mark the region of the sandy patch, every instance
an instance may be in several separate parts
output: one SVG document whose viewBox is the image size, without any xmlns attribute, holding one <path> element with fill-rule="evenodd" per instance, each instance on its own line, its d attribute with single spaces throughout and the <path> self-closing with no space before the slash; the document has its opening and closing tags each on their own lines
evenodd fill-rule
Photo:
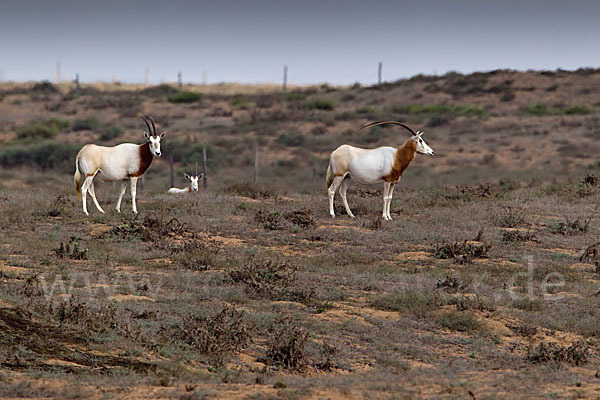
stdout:
<svg viewBox="0 0 600 400">
<path fill-rule="evenodd" d="M 155 300 L 149 297 L 145 296 L 141 296 L 128 294 L 129 295 L 122 294 L 119 294 L 112 296 L 108 299 L 121 302 L 122 301 L 146 301 L 155 302 Z"/>
<path fill-rule="evenodd" d="M 427 252 L 423 251 L 415 251 L 411 252 L 404 252 L 397 254 L 397 258 L 401 260 L 427 260 L 431 258 L 431 254 Z"/>
</svg>

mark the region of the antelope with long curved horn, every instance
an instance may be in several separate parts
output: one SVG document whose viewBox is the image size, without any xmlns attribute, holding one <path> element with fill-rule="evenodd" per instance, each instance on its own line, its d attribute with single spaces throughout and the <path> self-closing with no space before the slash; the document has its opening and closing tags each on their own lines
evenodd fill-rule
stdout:
<svg viewBox="0 0 600 400">
<path fill-rule="evenodd" d="M 381 147 L 373 149 L 365 149 L 343 144 L 331 153 L 326 178 L 329 200 L 330 217 L 335 217 L 334 206 L 333 207 L 335 193 L 338 189 L 346 211 L 350 217 L 355 218 L 347 202 L 346 194 L 351 179 L 361 184 L 372 184 L 380 182 L 384 182 L 383 193 L 383 206 L 382 219 L 391 221 L 390 206 L 395 185 L 400 181 L 403 173 L 414 158 L 416 153 L 428 155 L 433 155 L 434 151 L 425 142 L 422 138 L 423 132 L 416 132 L 405 124 L 395 121 L 380 121 L 364 125 L 361 129 L 386 124 L 393 124 L 401 126 L 411 132 L 413 136 L 402 145 L 396 148 L 392 147 Z"/>
<path fill-rule="evenodd" d="M 196 161 L 195 168 L 195 174 L 193 173 L 190 165 L 186 163 L 189 170 L 189 174 L 184 174 L 185 177 L 190 183 L 188 187 L 183 189 L 174 187 L 170 188 L 167 193 L 174 194 L 184 194 L 198 191 L 198 187 L 199 179 L 203 178 L 204 173 L 198 175 L 198 164 Z"/>
<path fill-rule="evenodd" d="M 96 175 L 103 182 L 122 181 L 120 192 L 116 208 L 117 212 L 120 212 L 121 202 L 129 180 L 132 199 L 132 211 L 137 214 L 136 199 L 136 191 L 137 181 L 148 169 L 155 157 L 161 157 L 161 140 L 166 132 L 157 135 L 154 119 L 149 115 L 151 125 L 144 116 L 139 116 L 144 120 L 149 132 L 144 131 L 146 142 L 140 145 L 129 143 L 125 143 L 112 147 L 99 146 L 94 144 L 87 144 L 79 152 L 76 158 L 74 181 L 78 195 L 82 200 L 84 214 L 89 215 L 86 204 L 86 194 L 89 193 L 96 207 L 100 212 L 104 213 L 95 196 L 93 180 Z"/>
</svg>

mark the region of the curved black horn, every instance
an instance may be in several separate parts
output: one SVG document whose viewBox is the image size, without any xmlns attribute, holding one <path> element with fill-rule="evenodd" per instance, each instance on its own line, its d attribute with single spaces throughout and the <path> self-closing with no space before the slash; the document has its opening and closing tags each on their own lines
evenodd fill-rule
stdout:
<svg viewBox="0 0 600 400">
<path fill-rule="evenodd" d="M 154 131 L 153 136 L 158 136 L 156 132 L 155 122 L 154 121 L 152 117 L 150 115 L 149 118 L 152 124 L 153 130 Z"/>
<path fill-rule="evenodd" d="M 186 164 L 188 167 L 190 175 L 193 175 L 193 171 L 190 164 L 186 162 Z"/>
<path fill-rule="evenodd" d="M 397 121 L 389 120 L 391 121 L 380 121 L 367 124 L 360 128 L 361 130 L 365 128 L 379 125 L 388 124 L 393 124 L 398 125 L 403 127 L 412 133 L 413 136 L 416 136 L 417 134 L 413 129 L 406 125 Z"/>
<path fill-rule="evenodd" d="M 149 132 L 147 132 L 151 135 L 153 135 L 152 130 L 149 123 L 146 118 L 142 115 L 138 116 L 142 119 L 143 119 L 147 126 Z"/>
</svg>

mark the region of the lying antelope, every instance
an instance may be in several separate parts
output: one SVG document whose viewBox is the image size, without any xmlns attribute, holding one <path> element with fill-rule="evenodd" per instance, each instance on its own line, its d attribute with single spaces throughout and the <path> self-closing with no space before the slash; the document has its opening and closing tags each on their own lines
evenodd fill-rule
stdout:
<svg viewBox="0 0 600 400">
<path fill-rule="evenodd" d="M 141 116 L 147 126 L 150 133 L 144 131 L 146 143 L 139 145 L 131 143 L 126 143 L 111 147 L 100 146 L 93 144 L 87 144 L 79 152 L 76 158 L 75 167 L 74 182 L 78 195 L 82 200 L 84 214 L 89 215 L 86 204 L 86 194 L 89 192 L 95 205 L 100 212 L 104 213 L 97 200 L 95 194 L 93 180 L 96 175 L 102 182 L 122 181 L 120 192 L 116 208 L 117 212 L 120 212 L 121 202 L 129 180 L 132 199 L 132 211 L 137 214 L 136 199 L 135 201 L 137 181 L 149 168 L 154 158 L 161 156 L 160 143 L 166 132 L 162 132 L 159 137 L 156 131 L 154 120 L 149 116 L 152 126 L 145 117 Z"/>
<path fill-rule="evenodd" d="M 176 194 L 181 194 L 190 193 L 193 191 L 198 192 L 198 187 L 199 179 L 204 178 L 204 173 L 198 175 L 198 165 L 196 162 L 196 173 L 193 175 L 192 170 L 189 164 L 188 165 L 189 170 L 190 174 L 184 174 L 185 177 L 190 183 L 188 187 L 182 189 L 173 187 L 169 189 L 167 193 Z"/>
<path fill-rule="evenodd" d="M 334 197 L 338 187 L 346 212 L 350 217 L 354 218 L 347 201 L 346 193 L 351 179 L 361 184 L 372 184 L 380 182 L 384 182 L 383 195 L 383 208 L 382 219 L 391 220 L 390 207 L 394 187 L 400 180 L 404 171 L 415 157 L 415 153 L 433 155 L 434 151 L 425 142 L 422 138 L 423 132 L 416 132 L 408 126 L 396 121 L 381 121 L 365 125 L 361 129 L 378 125 L 393 124 L 401 126 L 411 132 L 413 136 L 402 145 L 396 148 L 392 147 L 381 147 L 373 149 L 364 149 L 348 145 L 342 145 L 331 153 L 326 178 L 328 190 L 330 215 L 335 218 L 334 207 Z"/>
</svg>

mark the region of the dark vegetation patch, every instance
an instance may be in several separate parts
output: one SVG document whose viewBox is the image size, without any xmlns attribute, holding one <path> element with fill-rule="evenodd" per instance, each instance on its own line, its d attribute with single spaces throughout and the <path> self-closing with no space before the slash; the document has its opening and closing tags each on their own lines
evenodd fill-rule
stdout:
<svg viewBox="0 0 600 400">
<path fill-rule="evenodd" d="M 224 189 L 224 192 L 227 193 L 247 197 L 253 199 L 276 199 L 280 197 L 280 194 L 278 190 L 271 186 L 260 184 L 256 184 L 249 182 L 242 182 L 240 183 L 235 183 Z"/>
<path fill-rule="evenodd" d="M 34 166 L 38 167 L 43 171 L 51 169 L 57 170 L 61 172 L 72 172 L 74 168 L 74 160 L 81 147 L 80 145 L 71 143 L 61 143 L 53 141 L 45 141 L 33 144 L 29 146 L 17 145 L 7 146 L 0 150 L 0 165 L 6 168 L 11 168 L 23 166 Z"/>
<path fill-rule="evenodd" d="M 292 290 L 293 282 L 294 284 L 296 269 L 282 261 L 254 256 L 249 258 L 241 260 L 238 267 L 231 270 L 228 274 L 231 280 L 236 283 L 240 283 L 244 284 L 249 295 L 254 298 L 265 298 L 275 300 L 283 300 L 287 298 Z"/>
<path fill-rule="evenodd" d="M 536 233 L 537 232 L 533 231 L 508 230 L 503 232 L 502 241 L 505 242 L 527 242 L 536 241 Z"/>
<path fill-rule="evenodd" d="M 569 106 L 563 107 L 551 107 L 542 102 L 538 102 L 531 105 L 526 109 L 525 113 L 529 115 L 538 116 L 561 115 L 582 115 L 589 114 L 597 112 L 597 109 L 584 105 Z"/>
<path fill-rule="evenodd" d="M 450 311 L 442 314 L 438 317 L 438 321 L 442 326 L 451 330 L 468 333 L 472 334 L 482 330 L 484 326 L 477 318 L 475 315 L 468 311 Z"/>
<path fill-rule="evenodd" d="M 521 226 L 527 225 L 525 215 L 526 214 L 525 209 L 512 207 L 509 206 L 504 208 L 493 216 L 493 220 L 496 225 L 501 227 L 508 228 L 515 228 Z"/>
<path fill-rule="evenodd" d="M 100 124 L 98 120 L 95 116 L 90 116 L 81 119 L 77 119 L 73 122 L 72 127 L 73 132 L 74 131 L 91 130 L 96 130 L 99 126 Z"/>
<path fill-rule="evenodd" d="M 294 325 L 288 322 L 284 324 L 281 328 L 271 332 L 265 361 L 270 365 L 278 366 L 295 371 L 303 371 L 308 366 L 309 361 L 305 353 L 305 349 L 309 336 L 307 330 Z"/>
<path fill-rule="evenodd" d="M 434 311 L 449 303 L 449 298 L 437 292 L 406 290 L 408 291 L 398 292 L 382 295 L 372 297 L 369 301 L 370 306 L 377 309 L 387 311 L 394 311 L 412 314 L 421 317 L 429 316 Z"/>
<path fill-rule="evenodd" d="M 266 230 L 278 230 L 290 225 L 302 228 L 308 228 L 316 226 L 313 215 L 311 210 L 307 209 L 303 209 L 285 213 L 275 212 L 270 212 L 259 210 L 255 215 L 255 221 L 263 226 Z"/>
<path fill-rule="evenodd" d="M 190 315 L 184 316 L 180 322 L 169 327 L 162 332 L 162 337 L 164 341 L 180 345 L 188 346 L 202 355 L 206 356 L 211 363 L 221 367 L 231 356 L 241 351 L 251 340 L 253 327 L 244 319 L 244 312 L 231 307 L 226 306 L 212 316 L 204 316 Z"/>
<path fill-rule="evenodd" d="M 306 104 L 309 109 L 314 109 L 321 110 L 330 111 L 334 110 L 336 106 L 336 102 L 331 99 L 318 98 L 308 101 Z"/>
<path fill-rule="evenodd" d="M 173 103 L 192 103 L 200 101 L 203 97 L 202 93 L 184 91 L 184 92 L 174 94 L 168 97 L 168 100 Z"/>
<path fill-rule="evenodd" d="M 471 264 L 476 259 L 487 258 L 488 251 L 493 246 L 484 242 L 474 241 L 468 241 L 466 240 L 462 242 L 453 242 L 439 244 L 433 247 L 432 252 L 435 258 L 442 259 L 454 259 L 455 262 L 459 264 Z"/>
<path fill-rule="evenodd" d="M 68 128 L 70 124 L 68 120 L 64 120 L 55 118 L 49 120 L 43 121 L 30 122 L 26 125 L 17 129 L 16 133 L 18 139 L 49 139 L 53 138 Z"/>
<path fill-rule="evenodd" d="M 66 258 L 74 260 L 88 260 L 88 248 L 81 250 L 79 246 L 79 242 L 75 238 L 71 238 L 70 243 L 65 243 L 61 241 L 59 246 L 53 249 L 54 255 L 59 258 Z"/>
<path fill-rule="evenodd" d="M 549 232 L 553 234 L 557 234 L 566 236 L 575 235 L 587 232 L 592 219 L 592 217 L 587 218 L 579 217 L 573 220 L 569 219 L 569 217 L 565 216 L 563 221 L 559 221 L 555 223 L 550 224 L 548 228 Z"/>
<path fill-rule="evenodd" d="M 467 105 L 439 105 L 431 104 L 429 105 L 407 105 L 393 108 L 395 112 L 404 114 L 423 115 L 449 114 L 469 116 L 483 116 L 485 112 L 479 107 Z"/>
<path fill-rule="evenodd" d="M 104 318 L 104 313 L 99 317 L 94 313 L 82 311 L 57 313 L 59 318 L 64 314 L 63 321 L 77 319 L 77 326 L 73 327 L 44 320 L 23 309 L 0 308 L 0 328 L 3 332 L 0 336 L 0 353 L 2 361 L 0 365 L 5 368 L 16 370 L 24 370 L 31 368 L 50 371 L 62 370 L 72 373 L 82 367 L 69 366 L 61 367 L 45 364 L 45 360 L 50 357 L 78 364 L 84 368 L 107 372 L 116 367 L 142 372 L 150 372 L 156 370 L 156 366 L 151 363 L 121 355 L 114 356 L 86 350 L 89 334 L 88 328 L 96 326 L 96 322 Z M 105 326 L 103 321 L 100 326 Z"/>
<path fill-rule="evenodd" d="M 557 343 L 551 342 L 540 342 L 536 347 L 531 346 L 526 357 L 527 360 L 533 363 L 564 363 L 579 366 L 585 365 L 589 360 L 590 356 L 589 351 L 589 347 L 584 341 L 578 341 L 569 346 L 563 346 Z"/>
</svg>

